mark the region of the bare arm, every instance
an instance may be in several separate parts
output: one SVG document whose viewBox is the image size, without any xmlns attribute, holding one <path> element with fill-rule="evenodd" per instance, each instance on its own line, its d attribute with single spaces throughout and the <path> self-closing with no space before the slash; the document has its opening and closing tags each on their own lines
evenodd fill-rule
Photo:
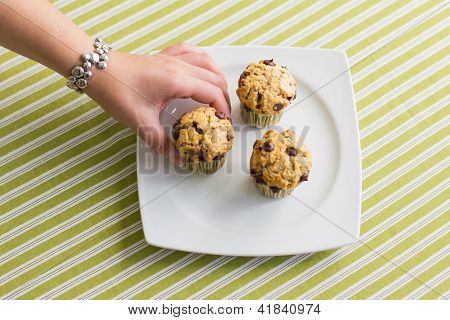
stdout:
<svg viewBox="0 0 450 320">
<path fill-rule="evenodd" d="M 159 121 L 159 114 L 167 102 L 174 98 L 191 97 L 199 102 L 210 105 L 230 116 L 229 99 L 224 75 L 207 54 L 197 47 L 185 44 L 179 44 L 167 48 L 160 53 L 152 56 L 132 55 L 111 50 L 107 71 L 96 70 L 85 92 L 115 118 L 138 132 L 148 145 L 172 159 L 178 161 L 172 146 Z M 66 77 L 72 66 L 79 64 L 81 53 L 93 51 L 93 40 L 82 30 L 46 0 L 0 0 L 0 45 L 38 62 Z"/>
</svg>

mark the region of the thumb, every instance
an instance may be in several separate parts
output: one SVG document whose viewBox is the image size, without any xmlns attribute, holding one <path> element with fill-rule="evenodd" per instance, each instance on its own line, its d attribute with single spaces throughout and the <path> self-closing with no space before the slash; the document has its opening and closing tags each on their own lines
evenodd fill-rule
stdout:
<svg viewBox="0 0 450 320">
<path fill-rule="evenodd" d="M 137 131 L 140 137 L 153 151 L 163 155 L 164 156 L 169 159 L 169 161 L 178 166 L 182 166 L 184 162 L 180 157 L 174 146 L 174 145 L 165 132 L 164 129 L 159 120 L 159 117 L 154 116 L 150 119 L 145 119 L 148 121 L 141 121 L 140 125 Z"/>
</svg>

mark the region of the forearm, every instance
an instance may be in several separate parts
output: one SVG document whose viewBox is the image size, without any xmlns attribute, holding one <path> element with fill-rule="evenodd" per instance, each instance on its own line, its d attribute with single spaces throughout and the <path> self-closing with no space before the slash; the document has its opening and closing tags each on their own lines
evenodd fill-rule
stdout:
<svg viewBox="0 0 450 320">
<path fill-rule="evenodd" d="M 80 63 L 80 55 L 84 52 L 91 52 L 93 49 L 92 40 L 87 34 L 61 13 L 50 3 L 46 0 L 0 0 L 0 45 L 47 66 L 62 75 L 67 76 L 72 66 Z"/>
</svg>

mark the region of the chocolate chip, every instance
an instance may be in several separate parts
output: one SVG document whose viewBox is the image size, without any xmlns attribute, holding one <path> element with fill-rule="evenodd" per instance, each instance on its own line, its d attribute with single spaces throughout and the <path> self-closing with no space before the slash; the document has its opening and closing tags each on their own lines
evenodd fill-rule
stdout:
<svg viewBox="0 0 450 320">
<path fill-rule="evenodd" d="M 278 103 L 274 105 L 273 110 L 276 111 L 281 111 L 279 110 L 283 109 L 284 105 L 280 103 Z"/>
<path fill-rule="evenodd" d="M 205 161 L 205 157 L 203 153 L 199 153 L 201 154 L 198 154 L 198 160 L 201 161 Z"/>
<path fill-rule="evenodd" d="M 203 132 L 203 130 L 199 128 L 195 128 L 195 130 L 198 134 L 202 134 Z"/>
<path fill-rule="evenodd" d="M 281 67 L 287 70 L 288 68 L 285 66 L 283 66 Z"/>
<path fill-rule="evenodd" d="M 287 97 L 288 101 L 291 101 L 293 98 L 294 97 Z"/>
<path fill-rule="evenodd" d="M 304 175 L 302 175 L 299 180 L 299 182 L 309 181 L 308 180 L 308 175 L 306 174 Z"/>
<path fill-rule="evenodd" d="M 239 81 L 241 82 L 244 78 L 245 79 L 249 74 L 249 72 L 245 71 L 240 75 Z"/>
<path fill-rule="evenodd" d="M 262 108 L 261 107 L 261 105 L 257 104 L 256 107 L 258 109 Z"/>
<path fill-rule="evenodd" d="M 296 92 L 292 98 L 292 100 L 295 100 L 297 96 L 297 94 Z"/>
<path fill-rule="evenodd" d="M 262 177 L 262 175 L 257 175 L 253 176 L 255 177 L 255 182 L 259 184 L 265 184 L 265 182 Z"/>
<path fill-rule="evenodd" d="M 216 111 L 215 113 L 216 117 L 218 117 L 220 119 L 224 119 L 225 117 L 225 113 L 220 111 Z"/>
<path fill-rule="evenodd" d="M 256 170 L 252 169 L 250 169 L 250 175 L 252 176 L 256 176 L 257 174 Z"/>
<path fill-rule="evenodd" d="M 286 149 L 287 154 L 291 157 L 293 157 L 297 155 L 298 153 L 296 149 L 292 147 L 290 147 Z"/>
<path fill-rule="evenodd" d="M 257 101 L 260 102 L 261 102 L 262 98 L 262 95 L 259 91 L 257 94 Z"/>
<path fill-rule="evenodd" d="M 224 154 L 219 154 L 212 159 L 214 160 L 219 160 L 223 158 L 224 156 Z"/>
<path fill-rule="evenodd" d="M 173 128 L 172 135 L 172 136 L 174 140 L 178 140 L 179 136 L 179 131 L 181 131 L 177 128 L 175 128 L 174 130 Z"/>
<path fill-rule="evenodd" d="M 268 141 L 264 143 L 263 146 L 263 150 L 267 152 L 270 152 L 274 150 L 274 144 L 272 142 Z"/>
<path fill-rule="evenodd" d="M 259 140 L 256 140 L 253 145 L 253 150 L 255 148 Z"/>
<path fill-rule="evenodd" d="M 275 62 L 274 64 L 273 59 L 269 59 L 271 60 L 263 60 L 263 62 L 265 65 L 274 66 L 275 66 Z"/>
<path fill-rule="evenodd" d="M 227 134 L 227 141 L 231 141 L 233 138 L 230 134 Z"/>
<path fill-rule="evenodd" d="M 277 187 L 271 186 L 270 189 L 272 192 L 277 193 L 281 191 L 281 189 Z"/>
</svg>

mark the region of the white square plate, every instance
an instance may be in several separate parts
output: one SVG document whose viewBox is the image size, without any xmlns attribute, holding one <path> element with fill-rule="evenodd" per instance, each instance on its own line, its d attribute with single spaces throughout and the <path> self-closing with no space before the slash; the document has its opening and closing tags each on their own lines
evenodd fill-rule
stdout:
<svg viewBox="0 0 450 320">
<path fill-rule="evenodd" d="M 155 246 L 186 251 L 223 255 L 256 256 L 290 255 L 325 250 L 342 246 L 355 242 L 359 236 L 361 177 L 359 135 L 354 98 L 347 57 L 342 51 L 295 48 L 264 47 L 213 47 L 205 49 L 223 69 L 227 79 L 233 110 L 232 114 L 236 135 L 232 151 L 228 154 L 225 167 L 212 176 L 191 175 L 184 170 L 176 169 L 147 149 L 139 138 L 137 156 L 139 197 L 143 227 L 147 242 Z M 266 129 L 257 129 L 243 124 L 239 110 L 239 101 L 235 93 L 239 76 L 248 64 L 254 61 L 273 58 L 276 63 L 286 66 L 296 79 L 298 87 L 297 98 L 291 106 L 287 108 L 276 130 L 291 128 L 304 137 L 305 143 L 312 152 L 313 165 L 308 181 L 297 187 L 293 194 L 300 202 L 292 197 L 277 200 L 264 197 L 257 192 L 249 175 L 248 165 L 254 140 L 261 138 Z M 183 113 L 199 106 L 187 100 L 174 100 L 161 115 L 161 121 L 169 126 Z"/>
</svg>

